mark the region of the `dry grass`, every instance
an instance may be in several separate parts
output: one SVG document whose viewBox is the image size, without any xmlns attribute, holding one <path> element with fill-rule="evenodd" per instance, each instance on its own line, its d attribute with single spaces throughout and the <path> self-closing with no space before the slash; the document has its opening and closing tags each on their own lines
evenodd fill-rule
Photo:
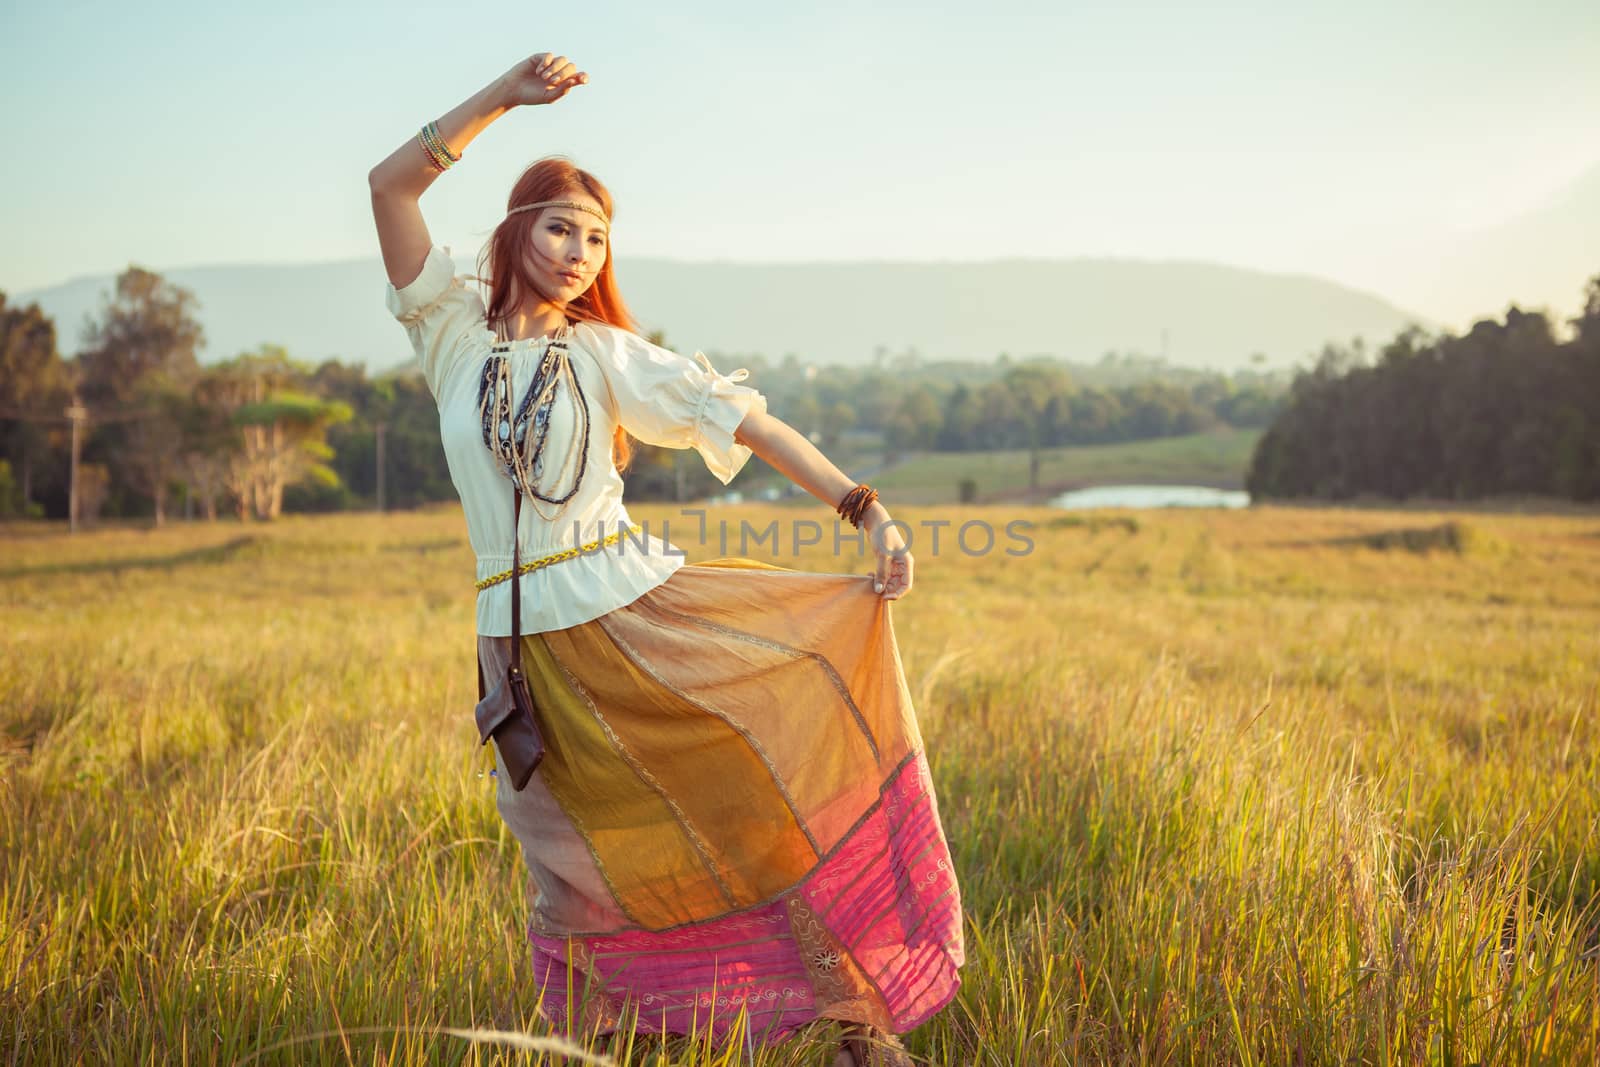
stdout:
<svg viewBox="0 0 1600 1067">
<path fill-rule="evenodd" d="M 970 961 L 959 1000 L 908 1042 L 938 1064 L 1591 1063 L 1600 1035 L 1600 695 L 1600 518 L 1289 509 L 1083 517 L 1042 510 L 904 508 L 917 540 L 918 583 L 893 614 L 962 878 Z M 450 1063 L 562 1061 L 561 1054 L 521 1051 L 481 1031 L 543 1033 L 526 980 L 521 857 L 499 820 L 472 725 L 471 560 L 458 510 L 418 514 L 290 519 L 276 526 L 7 535 L 0 585 L 0 1059 L 7 1062 Z M 692 1041 L 606 1049 L 615 1062 L 689 1065 L 747 1062 Z M 672 536 L 694 559 L 726 554 L 671 511 L 638 506 L 635 519 L 673 519 Z M 825 544 L 802 555 L 743 553 L 809 569 L 865 571 L 866 558 L 836 558 Z M 953 546 L 955 527 L 977 518 L 1001 531 L 995 551 L 970 557 Z M 765 1065 L 823 1063 L 822 1035 L 757 1057 Z M 786 542 L 793 509 L 742 507 L 716 512 L 735 524 L 779 521 Z M 1010 557 L 1003 525 L 1026 519 L 1032 552 Z M 923 521 L 951 520 L 934 555 Z"/>
</svg>

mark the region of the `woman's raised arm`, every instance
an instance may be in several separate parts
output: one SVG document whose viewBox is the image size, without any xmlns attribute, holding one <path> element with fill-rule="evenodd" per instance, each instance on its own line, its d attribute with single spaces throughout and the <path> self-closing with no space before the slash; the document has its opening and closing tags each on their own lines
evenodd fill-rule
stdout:
<svg viewBox="0 0 1600 1067">
<path fill-rule="evenodd" d="M 440 175 L 415 133 L 369 172 L 369 183 L 381 254 L 389 280 L 399 290 L 418 277 L 432 241 L 418 204 L 421 196 Z M 465 147 L 490 124 L 515 106 L 550 103 L 560 99 L 575 86 L 588 82 L 588 74 L 577 70 L 565 56 L 541 52 L 521 61 L 438 119 L 437 130 L 452 153 L 463 157 Z"/>
</svg>

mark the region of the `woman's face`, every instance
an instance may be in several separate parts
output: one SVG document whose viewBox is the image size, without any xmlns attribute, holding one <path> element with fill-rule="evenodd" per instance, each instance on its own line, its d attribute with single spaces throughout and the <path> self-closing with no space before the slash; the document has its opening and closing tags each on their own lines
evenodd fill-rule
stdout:
<svg viewBox="0 0 1600 1067">
<path fill-rule="evenodd" d="M 578 297 L 588 289 L 605 262 L 608 250 L 608 235 L 604 221 L 594 214 L 566 207 L 549 207 L 541 210 L 532 234 L 533 262 L 529 265 L 542 290 L 556 302 L 564 304 Z M 591 205 L 599 212 L 604 208 L 588 194 L 573 192 L 558 198 Z"/>
</svg>

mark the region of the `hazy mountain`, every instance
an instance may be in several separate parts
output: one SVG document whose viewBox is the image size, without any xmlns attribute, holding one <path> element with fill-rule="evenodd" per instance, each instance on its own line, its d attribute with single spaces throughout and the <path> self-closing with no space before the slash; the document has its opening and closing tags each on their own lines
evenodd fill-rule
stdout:
<svg viewBox="0 0 1600 1067">
<path fill-rule="evenodd" d="M 664 329 L 669 347 L 734 355 L 759 352 L 776 361 L 791 351 L 807 362 L 868 363 L 880 347 L 893 355 L 914 347 L 925 359 L 1049 353 L 1077 361 L 1094 361 L 1109 350 L 1161 355 L 1178 365 L 1232 368 L 1249 365 L 1251 353 L 1263 352 L 1270 367 L 1307 361 L 1327 340 L 1384 342 L 1410 321 L 1421 321 L 1373 295 L 1310 276 L 1274 274 L 1200 262 L 1105 259 L 1011 260 L 971 263 L 863 263 L 757 264 L 622 258 L 617 269 L 625 296 L 647 329 Z M 322 264 L 180 268 L 163 272 L 169 280 L 196 292 L 208 342 L 201 359 L 214 362 L 269 342 L 284 345 L 292 357 L 314 363 L 328 357 L 364 362 L 378 371 L 411 357 L 403 331 L 383 306 L 384 271 L 375 258 Z M 37 302 L 56 319 L 64 354 L 79 350 L 82 319 L 114 285 L 108 275 L 12 295 L 12 302 Z M 472 259 L 458 255 L 459 269 L 471 273 Z"/>
<path fill-rule="evenodd" d="M 1598 163 L 1537 207 L 1499 224 L 1459 235 L 1439 247 L 1435 256 L 1394 287 L 1417 305 L 1467 321 L 1501 316 L 1513 302 L 1526 311 L 1547 306 L 1558 321 L 1577 315 L 1587 280 L 1600 272 L 1600 167 Z"/>
</svg>

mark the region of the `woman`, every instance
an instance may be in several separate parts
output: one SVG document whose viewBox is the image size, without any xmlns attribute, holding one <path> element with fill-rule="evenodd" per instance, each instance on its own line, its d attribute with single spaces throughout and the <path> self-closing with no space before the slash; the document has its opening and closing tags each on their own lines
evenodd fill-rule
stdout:
<svg viewBox="0 0 1600 1067">
<path fill-rule="evenodd" d="M 489 123 L 515 106 L 553 103 L 589 79 L 565 57 L 543 52 L 523 61 L 405 143 L 370 172 L 373 208 L 388 279 L 386 305 L 406 329 L 440 411 L 443 444 L 477 558 L 480 682 L 493 686 L 511 659 L 513 528 L 518 556 L 520 656 L 548 751 L 532 777 L 515 789 L 496 733 L 497 808 L 521 844 L 530 876 L 529 933 L 542 1014 L 571 1030 L 743 1034 L 752 1043 L 772 1042 L 822 1018 L 847 1024 L 835 1064 L 909 1063 L 895 1035 L 920 1024 L 955 996 L 964 959 L 959 895 L 886 605 L 911 589 L 913 560 L 885 507 L 767 409 L 765 397 L 697 354 L 694 361 L 640 339 L 616 289 L 609 237 L 612 197 L 593 176 L 558 158 L 537 161 L 518 180 L 486 250 L 488 304 L 429 237 L 417 200 Z M 725 485 L 755 453 L 855 524 L 843 541 L 871 536 L 875 575 L 813 574 L 736 557 L 687 566 L 670 542 L 630 523 L 621 495 L 631 436 L 663 447 L 695 448 Z"/>
</svg>

